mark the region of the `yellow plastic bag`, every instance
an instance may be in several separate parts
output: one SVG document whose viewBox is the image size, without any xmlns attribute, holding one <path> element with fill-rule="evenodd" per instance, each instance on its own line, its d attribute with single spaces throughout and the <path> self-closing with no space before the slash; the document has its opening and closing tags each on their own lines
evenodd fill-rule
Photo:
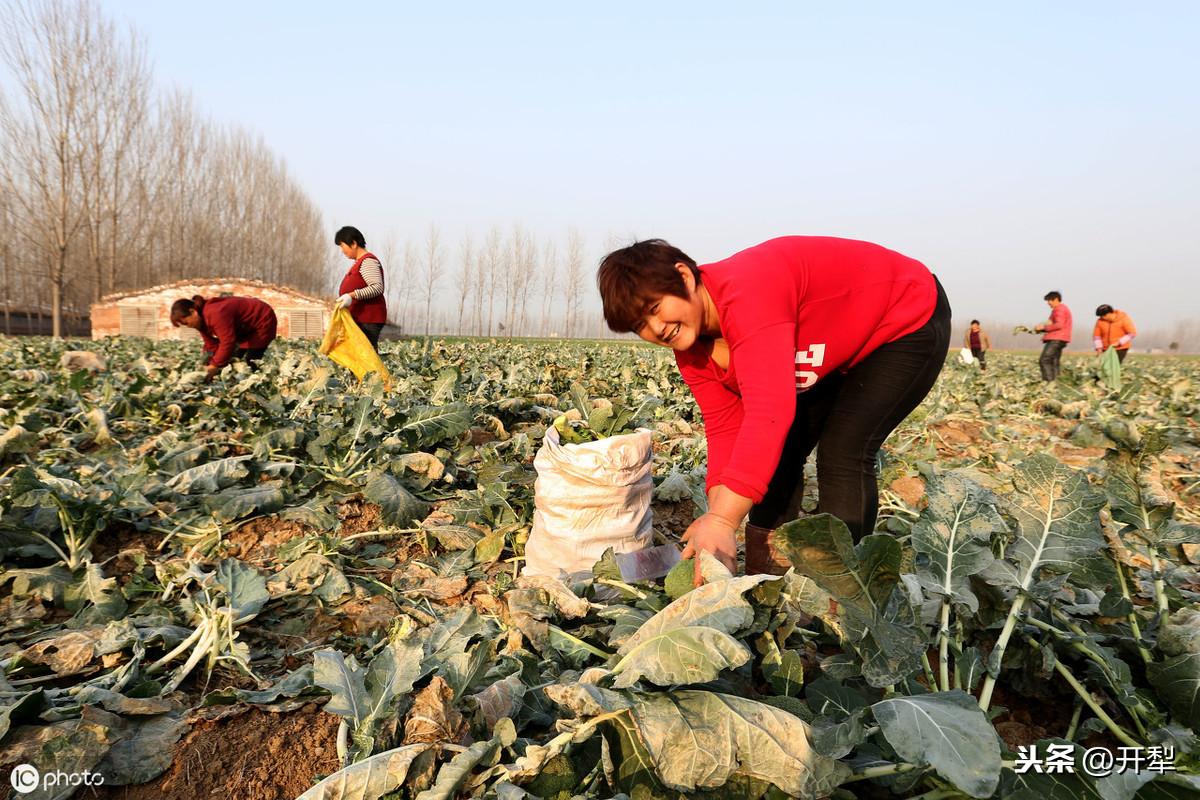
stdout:
<svg viewBox="0 0 1200 800">
<path fill-rule="evenodd" d="M 352 371 L 360 382 L 368 372 L 377 372 L 384 383 L 385 387 L 389 387 L 391 382 L 390 375 L 372 345 L 345 308 L 336 308 L 333 313 L 329 327 L 325 333 L 319 352 L 327 356 L 336 363 Z"/>
</svg>

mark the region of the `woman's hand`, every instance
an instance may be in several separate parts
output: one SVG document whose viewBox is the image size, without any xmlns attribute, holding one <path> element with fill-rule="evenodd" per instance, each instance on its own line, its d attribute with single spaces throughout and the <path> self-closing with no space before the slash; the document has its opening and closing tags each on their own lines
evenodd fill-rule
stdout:
<svg viewBox="0 0 1200 800">
<path fill-rule="evenodd" d="M 709 511 L 697 519 L 689 526 L 682 539 L 686 546 L 682 554 L 683 558 L 694 558 L 695 569 L 694 576 L 694 585 L 698 587 L 703 584 L 699 555 L 701 551 L 707 551 L 717 558 L 734 574 L 737 569 L 737 551 L 735 533 L 738 524 Z"/>
</svg>

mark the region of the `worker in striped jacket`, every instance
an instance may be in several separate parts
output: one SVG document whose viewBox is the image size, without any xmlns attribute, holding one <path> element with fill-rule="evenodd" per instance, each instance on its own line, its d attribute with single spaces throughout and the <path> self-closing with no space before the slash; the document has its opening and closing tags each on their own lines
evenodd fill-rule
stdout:
<svg viewBox="0 0 1200 800">
<path fill-rule="evenodd" d="M 352 261 L 352 265 L 341 281 L 337 306 L 348 308 L 351 316 L 378 352 L 378 342 L 383 328 L 387 321 L 387 309 L 384 294 L 384 280 L 382 266 L 378 258 L 366 249 L 366 243 L 363 235 L 356 227 L 346 226 L 338 230 L 334 240 L 346 258 Z"/>
</svg>

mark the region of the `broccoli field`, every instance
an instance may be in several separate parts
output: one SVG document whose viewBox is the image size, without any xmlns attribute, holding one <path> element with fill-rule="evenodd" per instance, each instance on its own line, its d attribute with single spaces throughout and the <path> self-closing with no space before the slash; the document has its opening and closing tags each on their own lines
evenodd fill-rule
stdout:
<svg viewBox="0 0 1200 800">
<path fill-rule="evenodd" d="M 668 351 L 619 342 L 387 341 L 382 351 L 394 384 L 359 383 L 304 343 L 277 341 L 256 374 L 237 364 L 209 387 L 198 381 L 196 345 L 123 339 L 82 342 L 0 339 L 0 787 L 16 765 L 100 777 L 92 785 L 40 787 L 19 797 L 276 800 L 667 798 L 1199 798 L 1200 786 L 1200 360 L 1132 354 L 1115 393 L 1095 380 L 1096 358 L 1068 353 L 1056 385 L 1041 384 L 1034 354 L 990 352 L 987 373 L 949 359 L 936 387 L 879 453 L 880 515 L 875 533 L 855 543 L 839 520 L 818 514 L 814 479 L 805 516 L 780 529 L 793 570 L 785 576 L 731 576 L 714 560 L 702 563 L 708 581 L 625 582 L 610 553 L 578 584 L 519 575 L 533 512 L 534 458 L 545 429 L 573 409 L 618 430 L 635 416 L 654 431 L 654 543 L 675 542 L 704 506 L 704 425 Z M 65 350 L 97 352 L 108 366 L 99 372 L 59 365 Z"/>
</svg>

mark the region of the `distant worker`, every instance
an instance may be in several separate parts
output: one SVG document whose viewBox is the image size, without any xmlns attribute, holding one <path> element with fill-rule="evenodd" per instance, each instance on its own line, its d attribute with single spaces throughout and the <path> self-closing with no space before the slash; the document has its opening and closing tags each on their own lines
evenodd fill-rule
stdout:
<svg viewBox="0 0 1200 800">
<path fill-rule="evenodd" d="M 1057 291 L 1051 291 L 1044 296 L 1044 300 L 1051 309 L 1051 314 L 1048 321 L 1037 325 L 1034 330 L 1043 334 L 1043 349 L 1039 361 L 1042 379 L 1047 382 L 1056 380 L 1060 372 L 1062 352 L 1070 341 L 1073 321 L 1071 311 L 1062 301 L 1062 294 Z"/>
<path fill-rule="evenodd" d="M 1132 320 L 1126 312 L 1114 309 L 1111 305 L 1103 304 L 1096 309 L 1097 320 L 1093 332 L 1093 344 L 1097 354 L 1102 353 L 1110 347 L 1115 347 L 1118 358 L 1123 363 L 1136 335 L 1136 329 Z"/>
<path fill-rule="evenodd" d="M 257 369 L 256 362 L 263 358 L 266 349 L 276 337 L 277 319 L 273 307 L 258 298 L 229 296 L 206 298 L 197 295 L 190 299 L 178 299 L 171 307 L 170 316 L 173 327 L 186 326 L 197 330 L 203 338 L 207 374 L 204 383 L 211 383 L 215 376 L 234 358 L 243 358 L 251 369 Z"/>
<path fill-rule="evenodd" d="M 387 309 L 384 294 L 384 280 L 382 266 L 378 258 L 366 249 L 366 243 L 363 235 L 356 227 L 346 226 L 337 231 L 334 241 L 340 248 L 345 257 L 354 262 L 341 281 L 336 306 L 348 308 L 351 316 L 378 353 L 378 340 L 387 321 Z"/>
<path fill-rule="evenodd" d="M 986 332 L 982 330 L 979 320 L 972 320 L 964 338 L 964 347 L 969 348 L 973 356 L 979 363 L 981 370 L 986 370 L 986 353 L 991 347 L 990 338 Z"/>
</svg>

